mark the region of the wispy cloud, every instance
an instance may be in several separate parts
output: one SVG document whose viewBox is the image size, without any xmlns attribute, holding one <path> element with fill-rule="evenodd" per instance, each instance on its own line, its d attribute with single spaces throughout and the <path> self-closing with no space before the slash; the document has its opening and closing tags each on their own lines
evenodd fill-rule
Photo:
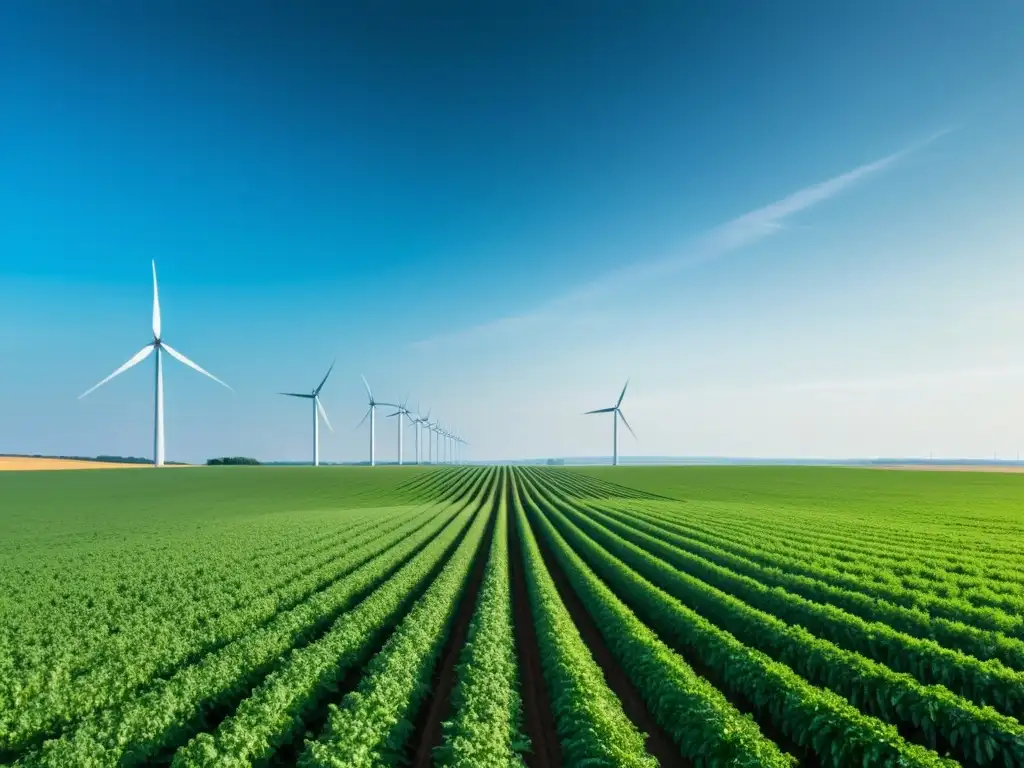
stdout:
<svg viewBox="0 0 1024 768">
<path fill-rule="evenodd" d="M 780 200 L 732 219 L 697 238 L 679 252 L 668 257 L 633 264 L 607 273 L 596 280 L 582 284 L 564 294 L 520 314 L 497 319 L 455 332 L 415 342 L 412 346 L 420 350 L 483 340 L 518 332 L 550 322 L 552 317 L 569 306 L 599 297 L 628 283 L 649 280 L 687 268 L 712 261 L 752 245 L 787 229 L 791 218 L 819 204 L 838 196 L 859 182 L 885 171 L 900 160 L 948 133 L 952 129 L 944 129 L 891 154 L 827 180 L 800 190 Z"/>
</svg>

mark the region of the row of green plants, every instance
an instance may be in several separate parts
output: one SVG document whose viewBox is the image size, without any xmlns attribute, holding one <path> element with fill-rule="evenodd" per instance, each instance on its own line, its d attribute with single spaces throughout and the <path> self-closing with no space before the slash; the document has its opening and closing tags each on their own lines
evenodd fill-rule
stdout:
<svg viewBox="0 0 1024 768">
<path fill-rule="evenodd" d="M 1016 764 L 1024 759 L 1024 728 L 1013 718 L 1002 715 L 989 707 L 980 708 L 940 686 L 923 686 L 912 678 L 814 636 L 801 626 L 791 625 L 673 567 L 583 515 L 573 514 L 573 523 L 590 538 L 622 562 L 745 643 L 764 652 L 813 683 L 831 689 L 867 713 L 919 736 L 929 747 L 953 751 L 964 763 L 983 765 L 994 757 Z M 562 524 L 570 522 L 555 510 L 552 515 Z"/>
<path fill-rule="evenodd" d="M 741 575 L 689 552 L 673 537 L 637 517 L 629 519 L 624 515 L 610 516 L 590 507 L 585 514 L 606 528 L 683 572 L 766 612 L 789 624 L 799 624 L 819 637 L 878 662 L 897 672 L 907 672 L 926 685 L 940 685 L 978 704 L 994 706 L 1005 714 L 1016 716 L 1024 703 L 1024 675 L 1006 667 L 998 661 L 982 661 L 957 651 L 946 649 L 933 641 L 916 638 L 893 629 L 879 622 L 868 622 L 834 606 L 814 602 L 779 588 L 771 588 L 747 576 Z"/>
<path fill-rule="evenodd" d="M 376 519 L 390 510 L 341 512 L 330 519 L 298 524 L 263 520 L 242 530 L 244 541 L 233 535 L 217 535 L 222 529 L 202 533 L 213 541 L 203 544 L 202 558 L 189 546 L 169 536 L 157 570 L 152 563 L 94 550 L 87 544 L 59 552 L 75 581 L 50 583 L 25 578 L 14 583 L 4 599 L 36 610 L 0 612 L 0 735 L 0 751 L 16 749 L 19 741 L 41 737 L 60 723 L 111 703 L 121 693 L 155 678 L 163 677 L 293 606 L 341 575 L 338 570 L 353 543 L 368 531 L 384 535 L 393 521 Z M 107 699 L 96 699 L 94 691 L 102 691 Z M 294 536 L 282 537 L 282 527 Z"/>
<path fill-rule="evenodd" d="M 533 621 L 535 625 L 543 673 L 561 747 L 562 764 L 568 768 L 587 768 L 591 766 L 606 766 L 610 768 L 656 768 L 658 762 L 646 753 L 644 737 L 627 717 L 619 700 L 610 689 L 560 597 L 555 584 L 543 561 L 540 549 L 521 505 L 513 473 L 513 496 L 515 500 L 515 518 Z"/>
<path fill-rule="evenodd" d="M 941 517 L 937 531 L 898 516 L 864 516 L 855 508 L 832 509 L 822 508 L 793 510 L 773 505 L 765 507 L 757 503 L 681 502 L 662 498 L 658 504 L 644 499 L 641 504 L 629 503 L 629 510 L 650 507 L 696 523 L 713 521 L 713 531 L 734 540 L 759 540 L 771 545 L 783 544 L 795 553 L 804 547 L 828 546 L 825 553 L 838 567 L 862 557 L 881 562 L 881 567 L 869 571 L 870 578 L 884 580 L 896 579 L 904 574 L 912 580 L 918 577 L 977 588 L 981 592 L 993 591 L 1019 595 L 1024 584 L 1024 567 L 1012 538 L 1001 536 L 991 520 Z M 587 496 L 580 490 L 590 478 L 579 472 L 549 473 L 548 482 L 574 498 Z M 817 525 L 822 515 L 828 515 L 830 526 Z M 781 489 L 764 488 L 775 495 Z"/>
<path fill-rule="evenodd" d="M 699 675 L 632 612 L 595 574 L 540 512 L 531 492 L 530 483 L 523 483 L 523 503 L 533 524 L 538 528 L 572 587 L 591 614 L 616 660 L 629 677 L 659 725 L 669 733 L 683 757 L 699 768 L 776 766 L 782 768 L 796 764 L 795 758 L 782 752 L 776 744 L 765 737 L 752 719 L 741 714 L 718 689 Z"/>
<path fill-rule="evenodd" d="M 94 668 L 102 655 L 118 645 L 120 633 L 141 626 L 162 628 L 161 620 L 182 604 L 206 606 L 217 612 L 230 611 L 235 589 L 248 594 L 256 580 L 249 578 L 256 569 L 287 572 L 290 564 L 303 557 L 303 548 L 280 542 L 280 531 L 274 531 L 276 541 L 264 539 L 259 532 L 246 531 L 246 553 L 214 542 L 201 563 L 186 547 L 167 546 L 161 554 L 160 573 L 146 570 L 152 564 L 116 555 L 102 542 L 60 548 L 52 554 L 53 568 L 26 570 L 19 578 L 5 579 L 4 598 L 9 608 L 0 615 L 0 648 L 10 652 L 10 667 L 0 673 L 0 706 L 22 707 L 33 696 L 59 682 L 61 677 Z M 358 518 L 345 515 L 320 535 L 308 530 L 314 551 L 326 541 L 337 545 L 339 533 L 356 525 Z M 215 573 L 222 589 L 212 589 L 209 577 Z M 224 576 L 234 573 L 235 577 L 224 584 Z M 260 560 L 251 560 L 248 551 Z"/>
<path fill-rule="evenodd" d="M 944 759 L 932 751 L 903 739 L 894 727 L 862 713 L 837 693 L 813 686 L 790 667 L 747 645 L 700 613 L 653 584 L 581 531 L 576 525 L 552 508 L 546 497 L 543 512 L 570 545 L 594 571 L 669 646 L 699 660 L 722 692 L 728 692 L 747 703 L 750 708 L 784 734 L 794 745 L 813 753 L 820 765 L 841 768 L 852 765 L 877 766 L 956 766 L 955 761 Z"/>
<path fill-rule="evenodd" d="M 438 768 L 477 768 L 486 764 L 497 768 L 524 768 L 523 753 L 529 750 L 529 740 L 522 731 L 522 715 L 514 632 L 509 560 L 507 487 L 509 470 L 503 470 L 492 543 L 477 603 L 456 671 L 456 683 L 452 696 L 452 717 L 444 722 L 442 745 L 435 751 L 434 764 Z"/>
<path fill-rule="evenodd" d="M 397 530 L 388 537 L 375 538 L 351 554 L 351 558 L 364 564 L 293 609 L 278 615 L 266 625 L 203 657 L 197 663 L 185 667 L 168 679 L 157 681 L 149 690 L 114 707 L 94 714 L 60 737 L 28 751 L 16 764 L 25 766 L 136 765 L 146 762 L 160 751 L 186 741 L 196 730 L 203 730 L 206 715 L 245 697 L 276 665 L 283 654 L 310 641 L 358 601 L 361 596 L 387 581 L 403 564 L 437 535 L 463 509 L 460 503 L 438 514 L 424 527 Z"/>
<path fill-rule="evenodd" d="M 804 560 L 828 559 L 833 567 L 854 578 L 871 581 L 879 586 L 920 592 L 942 598 L 966 601 L 978 608 L 994 608 L 1013 614 L 1019 612 L 1022 605 L 1021 593 L 1024 586 L 1024 573 L 1017 558 L 974 552 L 967 556 L 963 551 L 956 555 L 940 552 L 934 538 L 921 550 L 900 539 L 864 542 L 853 532 L 844 529 L 815 531 L 808 530 L 806 523 L 789 531 L 784 521 L 760 521 L 755 518 L 738 520 L 718 519 L 715 526 L 717 535 L 737 539 L 757 539 L 766 545 L 766 549 Z M 673 511 L 682 520 L 697 517 L 677 506 Z"/>
<path fill-rule="evenodd" d="M 326 730 L 314 741 L 309 741 L 297 764 L 301 768 L 384 768 L 407 764 L 406 745 L 414 726 L 412 720 L 431 689 L 431 679 L 458 608 L 459 601 L 469 579 L 474 560 L 480 549 L 494 506 L 495 482 L 485 509 L 480 512 L 456 551 L 385 644 L 365 668 L 357 688 L 345 696 L 340 706 L 330 705 Z"/>
<path fill-rule="evenodd" d="M 982 660 L 995 659 L 1018 671 L 1024 671 L 1024 641 L 989 630 L 983 630 L 954 620 L 933 616 L 922 610 L 899 605 L 830 583 L 824 574 L 819 578 L 789 572 L 776 566 L 764 565 L 749 557 L 755 553 L 753 548 L 734 548 L 730 551 L 687 535 L 680 528 L 656 517 L 639 511 L 625 512 L 612 505 L 593 504 L 589 506 L 622 519 L 641 521 L 654 527 L 654 535 L 672 542 L 688 551 L 739 574 L 746 575 L 769 587 L 776 587 L 819 603 L 830 604 L 870 622 L 879 622 L 916 637 L 933 640 L 943 646 Z"/>
<path fill-rule="evenodd" d="M 178 632 L 170 622 L 154 623 L 153 627 L 135 626 L 118 632 L 115 640 L 91 654 L 91 666 L 80 672 L 69 668 L 61 678 L 51 675 L 47 685 L 43 667 L 41 688 L 35 696 L 26 696 L 16 709 L 4 711 L 0 723 L 4 750 L 17 751 L 42 738 L 56 733 L 94 711 L 115 706 L 150 681 L 173 673 L 175 668 L 196 660 L 260 626 L 282 611 L 290 610 L 362 564 L 351 555 L 362 546 L 383 539 L 400 527 L 407 533 L 427 523 L 432 513 L 418 511 L 353 527 L 350 539 L 331 551 L 329 559 L 305 574 L 292 574 L 293 580 L 279 591 L 261 594 L 258 570 L 247 575 L 251 593 L 240 592 L 241 604 L 212 621 L 208 618 L 219 602 L 184 601 L 177 606 Z M 61 627 L 68 632 L 73 632 L 75 627 Z"/>
<path fill-rule="evenodd" d="M 913 522 L 896 519 L 890 525 L 879 528 L 879 519 L 866 520 L 854 511 L 813 510 L 789 515 L 775 507 L 765 513 L 756 508 L 718 508 L 722 531 L 743 535 L 767 536 L 784 542 L 795 550 L 828 544 L 837 561 L 856 562 L 860 559 L 883 561 L 893 574 L 918 574 L 927 578 L 955 581 L 977 579 L 1024 582 L 1024 569 L 1016 558 L 1012 541 L 992 533 L 1000 533 L 991 520 L 977 520 L 967 524 L 958 519 L 943 519 L 940 531 L 917 527 Z M 823 529 L 808 524 L 822 514 L 828 515 L 833 525 Z M 914 555 L 912 562 L 903 562 L 908 552 Z M 689 513 L 677 507 L 677 511 L 689 517 Z"/>
<path fill-rule="evenodd" d="M 326 634 L 307 646 L 293 650 L 281 665 L 262 682 L 213 733 L 204 732 L 196 736 L 175 755 L 173 768 L 194 768 L 216 764 L 241 766 L 265 764 L 282 747 L 304 737 L 306 719 L 327 702 L 347 673 L 359 669 L 405 615 L 419 594 L 432 588 L 431 580 L 475 515 L 468 537 L 480 529 L 481 514 L 477 514 L 479 504 L 475 502 L 456 517 L 415 556 L 351 610 L 337 618 Z"/>
<path fill-rule="evenodd" d="M 1024 611 L 1014 614 L 992 607 L 979 607 L 964 599 L 945 597 L 933 593 L 912 590 L 849 573 L 837 567 L 837 563 L 826 555 L 810 560 L 795 557 L 783 547 L 777 546 L 764 537 L 754 538 L 757 542 L 756 548 L 741 542 L 732 542 L 715 531 L 715 524 L 699 523 L 689 519 L 682 520 L 678 513 L 667 514 L 663 512 L 659 514 L 672 523 L 686 525 L 687 535 L 731 551 L 737 551 L 764 565 L 826 581 L 838 586 L 895 604 L 924 611 L 930 615 L 970 624 L 980 629 L 996 631 L 1020 639 L 1024 638 Z M 745 541 L 750 541 L 753 537 L 748 536 Z"/>
</svg>

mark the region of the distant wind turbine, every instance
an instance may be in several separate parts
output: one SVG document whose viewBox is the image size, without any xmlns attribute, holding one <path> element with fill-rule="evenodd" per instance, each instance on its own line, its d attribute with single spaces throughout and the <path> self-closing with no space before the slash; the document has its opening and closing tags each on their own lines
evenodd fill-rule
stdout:
<svg viewBox="0 0 1024 768">
<path fill-rule="evenodd" d="M 320 400 L 319 395 L 335 364 L 333 361 L 331 366 L 317 387 L 310 394 L 280 392 L 281 395 L 311 400 L 313 405 L 313 466 L 319 466 L 319 420 L 321 416 L 329 429 L 333 432 L 330 422 Z"/>
<path fill-rule="evenodd" d="M 439 429 L 437 419 L 427 424 L 428 456 L 428 464 L 438 463 L 436 459 L 435 445 L 436 437 Z"/>
<path fill-rule="evenodd" d="M 404 403 L 398 407 L 394 413 L 388 414 L 387 418 L 398 417 L 398 465 L 403 465 L 404 461 L 403 428 L 403 416 L 407 417 L 412 423 L 416 423 L 407 407 L 408 397 Z"/>
<path fill-rule="evenodd" d="M 394 407 L 398 407 L 396 404 L 379 401 L 375 401 L 368 383 L 365 376 L 361 376 L 368 395 L 369 407 L 367 412 L 357 426 L 358 429 L 369 417 L 370 423 L 370 466 L 375 466 L 375 422 L 376 406 L 380 405 Z"/>
<path fill-rule="evenodd" d="M 613 447 L 612 462 L 613 466 L 618 465 L 618 421 L 620 418 L 630 432 L 636 439 L 636 436 L 621 410 L 621 405 L 629 382 L 628 378 L 615 406 L 606 408 L 589 411 L 584 413 L 584 415 L 607 413 L 613 413 Z"/>
<path fill-rule="evenodd" d="M 153 284 L 153 302 L 152 325 L 153 340 L 115 371 L 78 397 L 82 399 L 112 379 L 146 359 L 155 351 L 155 403 L 154 426 L 154 466 L 163 466 L 165 454 L 164 437 L 164 419 L 162 354 L 164 350 L 175 359 L 231 390 L 231 387 L 192 361 L 163 341 L 161 334 L 161 317 L 158 293 L 156 269 L 154 260 L 152 264 Z"/>
<path fill-rule="evenodd" d="M 422 427 L 429 423 L 430 411 L 429 409 L 426 417 L 421 416 L 419 410 L 419 405 L 417 405 L 417 415 L 413 422 L 415 426 L 415 437 L 416 443 L 415 460 L 417 465 L 421 463 Z"/>
</svg>

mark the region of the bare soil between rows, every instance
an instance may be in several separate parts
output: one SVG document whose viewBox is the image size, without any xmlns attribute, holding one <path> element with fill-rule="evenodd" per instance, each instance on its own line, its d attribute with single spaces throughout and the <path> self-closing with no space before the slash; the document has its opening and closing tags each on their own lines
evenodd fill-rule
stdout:
<svg viewBox="0 0 1024 768">
<path fill-rule="evenodd" d="M 509 560 L 511 574 L 513 611 L 517 655 L 520 661 L 521 696 L 523 707 L 523 726 L 531 744 L 531 751 L 523 756 L 528 768 L 562 768 L 561 750 L 546 683 L 543 676 L 539 649 L 524 571 L 522 547 L 515 515 L 511 483 L 507 489 Z"/>
<path fill-rule="evenodd" d="M 627 717 L 641 732 L 646 734 L 645 745 L 647 752 L 658 760 L 659 764 L 665 768 L 689 768 L 692 764 L 682 756 L 670 735 L 663 729 L 650 712 L 642 696 L 633 684 L 628 675 L 615 659 L 597 625 L 582 601 L 573 588 L 543 536 L 537 535 L 537 541 L 545 564 L 552 577 L 558 592 L 585 644 L 602 671 L 607 684 L 619 700 Z"/>
<path fill-rule="evenodd" d="M 494 533 L 497 510 L 491 509 L 487 529 L 475 555 L 475 561 L 466 587 L 460 597 L 457 612 L 434 673 L 430 697 L 428 701 L 421 703 L 419 714 L 416 719 L 411 742 L 414 746 L 414 756 L 412 764 L 413 768 L 429 768 L 433 763 L 433 750 L 442 744 L 444 719 L 451 713 L 451 699 L 457 680 L 456 667 L 467 638 L 470 626 L 477 604 L 486 569 Z"/>
</svg>

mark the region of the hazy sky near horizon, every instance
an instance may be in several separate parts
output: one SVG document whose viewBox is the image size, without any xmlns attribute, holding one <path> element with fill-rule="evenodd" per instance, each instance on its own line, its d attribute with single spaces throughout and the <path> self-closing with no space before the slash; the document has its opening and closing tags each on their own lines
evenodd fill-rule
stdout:
<svg viewBox="0 0 1024 768">
<path fill-rule="evenodd" d="M 623 455 L 818 457 L 1015 455 L 1024 445 L 1024 102 L 1024 5 L 1010 1 L 944 2 L 764 3 L 545 4 L 395 3 L 146 2 L 44 3 L 14 0 L 0 12 L 0 453 L 152 455 L 152 361 L 147 361 L 82 400 L 75 399 L 150 340 L 150 258 L 158 264 L 165 339 L 235 388 L 234 394 L 169 359 L 165 369 L 167 458 L 192 462 L 227 454 L 286 460 L 308 460 L 312 427 L 307 405 L 273 393 L 310 390 L 337 358 L 322 398 L 335 431 L 320 432 L 323 460 L 356 460 L 369 453 L 361 372 L 381 399 L 412 398 L 466 436 L 475 459 L 606 454 L 610 451 L 611 419 L 580 413 L 613 404 L 627 376 L 632 379 L 623 408 L 639 439 L 620 433 Z M 395 419 L 379 420 L 378 459 L 395 457 Z"/>
</svg>

